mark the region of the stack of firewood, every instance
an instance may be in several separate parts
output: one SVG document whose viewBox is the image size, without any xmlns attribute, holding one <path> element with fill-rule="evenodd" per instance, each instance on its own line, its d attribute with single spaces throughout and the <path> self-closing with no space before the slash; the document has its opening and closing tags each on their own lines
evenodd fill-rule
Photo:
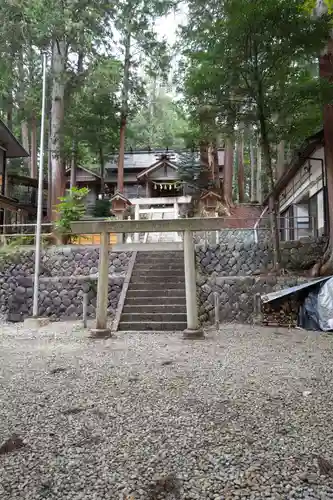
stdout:
<svg viewBox="0 0 333 500">
<path fill-rule="evenodd" d="M 263 324 L 269 326 L 274 326 L 293 327 L 297 326 L 298 314 L 299 308 L 302 302 L 295 296 L 292 295 L 270 303 L 266 303 L 262 304 L 262 308 Z"/>
</svg>

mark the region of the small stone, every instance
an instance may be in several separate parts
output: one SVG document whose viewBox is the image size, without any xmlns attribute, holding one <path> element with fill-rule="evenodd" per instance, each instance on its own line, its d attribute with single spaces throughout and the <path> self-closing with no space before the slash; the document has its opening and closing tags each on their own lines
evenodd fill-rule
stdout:
<svg viewBox="0 0 333 500">
<path fill-rule="evenodd" d="M 307 397 L 312 394 L 312 391 L 310 390 L 305 390 L 307 391 L 303 391 L 303 393 L 302 393 L 304 397 Z"/>
</svg>

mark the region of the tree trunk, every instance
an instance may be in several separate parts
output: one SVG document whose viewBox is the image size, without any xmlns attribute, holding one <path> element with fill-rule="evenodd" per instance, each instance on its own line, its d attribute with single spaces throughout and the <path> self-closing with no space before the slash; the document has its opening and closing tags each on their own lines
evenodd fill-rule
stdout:
<svg viewBox="0 0 333 500">
<path fill-rule="evenodd" d="M 219 184 L 219 171 L 217 157 L 217 153 L 215 145 L 212 143 L 210 143 L 207 148 L 207 157 L 209 172 L 209 178 L 212 183 L 213 186 L 218 189 L 220 187 Z"/>
<path fill-rule="evenodd" d="M 77 155 L 75 149 L 75 139 L 73 142 L 73 148 L 71 161 L 70 172 L 70 189 L 71 189 L 76 186 L 76 159 Z"/>
<path fill-rule="evenodd" d="M 124 70 L 124 74 L 122 90 L 121 105 L 121 112 L 119 148 L 118 169 L 117 189 L 119 193 L 123 193 L 124 187 L 124 163 L 125 145 L 126 127 L 128 111 L 128 98 L 129 94 L 130 74 L 131 52 L 131 25 L 129 21 L 125 40 L 125 49 Z"/>
<path fill-rule="evenodd" d="M 229 136 L 226 140 L 225 150 L 224 173 L 224 183 L 223 188 L 224 200 L 225 204 L 229 207 L 233 206 L 232 194 L 233 184 L 233 166 L 234 150 L 234 146 L 233 139 Z"/>
<path fill-rule="evenodd" d="M 13 103 L 12 90 L 10 90 L 7 102 L 7 111 L 6 109 L 7 117 L 7 126 L 11 131 L 13 127 Z"/>
<path fill-rule="evenodd" d="M 208 171 L 209 166 L 208 149 L 208 145 L 207 141 L 202 140 L 201 139 L 199 149 L 200 147 L 200 162 L 203 168 L 206 168 Z"/>
<path fill-rule="evenodd" d="M 239 203 L 244 203 L 244 152 L 243 135 L 241 135 L 241 137 L 237 146 L 238 164 L 238 173 L 237 177 L 238 185 L 238 195 Z"/>
<path fill-rule="evenodd" d="M 63 40 L 53 42 L 52 53 L 52 61 L 53 75 L 52 86 L 51 131 L 51 145 L 52 149 L 51 156 L 52 180 L 52 220 L 58 219 L 57 208 L 60 199 L 64 194 L 65 177 L 64 166 L 62 159 L 62 138 L 64 115 L 65 72 L 66 64 L 66 42 Z"/>
<path fill-rule="evenodd" d="M 19 107 L 21 114 L 21 135 L 22 145 L 29 155 L 29 157 L 23 159 L 24 164 L 28 172 L 30 173 L 30 150 L 29 129 L 28 118 L 25 107 L 25 88 L 26 80 L 25 76 L 24 55 L 24 51 L 23 49 L 19 52 L 18 69 L 18 89 L 16 98 L 18 107 Z"/>
<path fill-rule="evenodd" d="M 28 122 L 24 119 L 21 123 L 21 128 L 22 144 L 25 150 L 31 155 L 30 148 L 29 133 L 29 129 Z M 28 158 L 24 158 L 24 164 L 30 174 L 31 172 L 30 168 L 30 164 L 31 158 L 30 157 L 26 157 Z"/>
<path fill-rule="evenodd" d="M 278 144 L 277 149 L 277 181 L 283 175 L 285 167 L 285 141 L 282 141 Z"/>
<path fill-rule="evenodd" d="M 280 250 L 280 240 L 278 220 L 278 216 L 276 200 L 271 195 L 269 204 L 270 212 L 271 230 L 273 246 L 273 260 L 274 270 L 278 270 L 280 263 L 281 259 Z M 269 191 L 272 192 L 274 187 L 274 173 L 272 163 L 270 144 L 268 140 L 266 125 L 266 121 L 263 114 L 260 109 L 259 114 L 259 119 L 262 142 L 263 153 L 266 171 L 268 176 L 269 182 Z"/>
<path fill-rule="evenodd" d="M 327 250 L 322 259 L 322 265 L 318 266 L 320 275 L 325 275 L 333 273 L 333 138 L 333 105 L 329 104 L 325 104 L 323 112 L 325 153 L 325 161 L 327 181 L 327 210 L 327 224 L 329 239 Z M 321 78 L 328 78 L 332 83 L 333 65 L 332 59 L 333 53 L 333 39 L 330 37 L 325 53 L 320 57 L 319 64 L 319 73 Z"/>
<path fill-rule="evenodd" d="M 77 169 L 78 161 L 78 147 L 77 130 L 74 131 L 73 150 L 73 155 L 71 165 L 70 183 L 70 187 L 72 188 L 76 186 Z M 81 76 L 83 71 L 83 67 L 84 55 L 83 51 L 80 51 L 78 55 L 77 68 L 78 83 L 80 86 Z"/>
<path fill-rule="evenodd" d="M 256 182 L 256 196 L 257 200 L 261 205 L 263 201 L 262 192 L 262 185 L 261 181 L 262 169 L 262 152 L 259 138 L 258 137 L 257 148 L 257 161 Z"/>
<path fill-rule="evenodd" d="M 254 147 L 252 139 L 251 138 L 249 148 L 250 146 L 250 162 L 251 182 L 251 192 L 250 196 L 251 202 L 259 201 L 256 195 L 255 173 L 256 166 L 255 155 Z"/>
<path fill-rule="evenodd" d="M 51 116 L 49 116 L 48 133 L 48 159 L 47 157 L 48 165 L 48 198 L 47 215 L 48 221 L 52 221 L 52 157 L 51 159 L 52 143 L 51 132 L 52 128 L 51 121 Z"/>
<path fill-rule="evenodd" d="M 99 149 L 100 163 L 100 168 L 101 186 L 101 191 L 102 197 L 104 197 L 105 191 L 105 161 L 104 154 L 102 146 L 101 145 Z"/>
<path fill-rule="evenodd" d="M 216 142 L 214 142 L 212 154 L 213 158 L 213 166 L 215 174 L 215 185 L 218 190 L 220 190 L 221 186 L 220 177 L 220 171 L 218 158 L 218 154 L 217 149 Z"/>
<path fill-rule="evenodd" d="M 31 120 L 31 151 L 30 172 L 30 176 L 33 178 L 37 178 L 37 124 L 35 116 L 33 116 Z"/>
</svg>

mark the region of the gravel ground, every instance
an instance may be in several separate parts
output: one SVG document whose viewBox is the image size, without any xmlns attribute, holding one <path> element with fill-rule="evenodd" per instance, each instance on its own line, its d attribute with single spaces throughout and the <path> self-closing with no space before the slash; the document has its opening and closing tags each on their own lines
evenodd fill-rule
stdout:
<svg viewBox="0 0 333 500">
<path fill-rule="evenodd" d="M 29 499 L 91 500 L 226 499 L 333 499 L 333 474 L 329 467 L 318 469 L 318 456 L 333 463 L 333 335 L 232 325 L 226 325 L 218 332 L 211 330 L 204 341 L 184 341 L 177 335 L 119 334 L 116 338 L 96 341 L 86 338 L 78 325 L 57 323 L 35 333 L 16 326 L 3 326 L 0 331 L 0 444 L 15 433 L 17 443 L 24 446 L 14 451 L 0 454 L 0 500 Z"/>
</svg>

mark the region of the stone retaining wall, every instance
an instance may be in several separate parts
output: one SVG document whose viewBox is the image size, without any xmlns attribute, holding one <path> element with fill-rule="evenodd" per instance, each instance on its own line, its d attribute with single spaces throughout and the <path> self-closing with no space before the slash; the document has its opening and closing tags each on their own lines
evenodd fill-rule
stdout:
<svg viewBox="0 0 333 500">
<path fill-rule="evenodd" d="M 98 270 L 99 248 L 79 247 L 51 247 L 47 250 L 42 252 L 41 259 L 41 276 L 47 277 L 74 276 L 88 276 L 97 274 Z M 19 253 L 18 257 L 13 257 L 16 266 L 11 272 L 15 274 L 33 274 L 35 256 L 33 250 L 26 250 Z M 120 275 L 126 272 L 131 252 L 109 252 L 109 274 L 115 274 Z"/>
<path fill-rule="evenodd" d="M 324 241 L 316 241 L 290 242 L 282 244 L 282 266 L 291 271 L 296 277 L 279 278 L 267 275 L 272 263 L 271 245 L 265 236 L 265 230 L 258 234 L 258 242 L 253 241 L 253 231 L 241 231 L 233 230 L 228 232 L 222 243 L 217 245 L 200 242 L 196 245 L 197 273 L 197 289 L 200 318 L 204 322 L 212 319 L 214 306 L 214 291 L 219 293 L 221 308 L 221 320 L 228 321 L 249 322 L 252 318 L 255 295 L 294 285 L 303 279 L 297 276 L 298 272 L 312 266 L 323 252 Z M 87 291 L 89 300 L 88 313 L 90 317 L 95 317 L 99 249 L 84 247 L 56 247 L 43 251 L 41 259 L 40 299 L 40 314 L 54 320 L 82 317 L 82 295 Z M 34 259 L 34 250 L 26 250 L 0 257 L 0 313 L 15 322 L 31 315 L 32 307 Z M 116 309 L 131 255 L 130 252 L 109 252 L 109 313 L 113 314 Z"/>
<path fill-rule="evenodd" d="M 260 292 L 260 295 L 296 285 L 308 280 L 306 278 L 293 276 L 277 278 L 273 276 L 261 277 L 242 277 L 240 276 L 228 277 L 199 276 L 197 280 L 197 288 L 199 307 L 199 318 L 202 323 L 213 322 L 215 317 L 214 310 L 214 292 L 219 293 L 220 307 L 220 322 L 252 323 L 255 311 L 255 295 Z"/>
<path fill-rule="evenodd" d="M 39 301 L 39 315 L 49 317 L 53 320 L 66 319 L 75 319 L 82 316 L 82 299 L 84 292 L 88 292 L 88 317 L 95 317 L 99 250 L 94 248 L 56 247 L 42 252 L 41 260 L 41 271 Z M 34 250 L 27 250 L 14 253 L 0 259 L 0 313 L 12 321 L 20 321 L 32 314 L 33 290 Z M 108 310 L 111 315 L 115 312 L 130 258 L 131 253 L 120 253 L 110 252 L 109 277 L 109 293 Z"/>
<path fill-rule="evenodd" d="M 246 236 L 245 231 L 232 231 L 234 237 L 228 239 L 218 244 L 206 244 L 201 242 L 196 245 L 196 251 L 197 265 L 199 273 L 208 275 L 215 274 L 219 276 L 247 276 L 264 274 L 272 269 L 273 257 L 273 252 L 270 242 L 264 238 L 260 238 L 257 243 L 250 237 L 251 235 Z M 318 259 L 323 253 L 325 241 L 322 239 L 315 241 L 310 240 L 286 242 L 281 242 L 281 259 L 282 267 L 290 271 L 296 273 L 311 268 Z"/>
<path fill-rule="evenodd" d="M 220 300 L 220 320 L 228 322 L 233 321 L 245 323 L 253 321 L 254 299 L 256 293 L 264 294 L 298 284 L 307 280 L 302 274 L 305 270 L 310 269 L 323 253 L 325 243 L 323 239 L 316 241 L 309 240 L 286 242 L 281 242 L 281 253 L 282 267 L 290 272 L 290 276 L 279 278 L 267 274 L 272 269 L 272 250 L 270 242 L 265 237 L 266 232 L 262 231 L 256 243 L 253 239 L 253 231 L 234 230 L 226 232 L 230 237 L 225 237 L 223 243 L 217 244 L 209 244 L 201 242 L 196 244 L 197 278 L 197 291 L 200 321 L 204 322 L 214 320 L 214 292 L 218 292 Z"/>
</svg>

